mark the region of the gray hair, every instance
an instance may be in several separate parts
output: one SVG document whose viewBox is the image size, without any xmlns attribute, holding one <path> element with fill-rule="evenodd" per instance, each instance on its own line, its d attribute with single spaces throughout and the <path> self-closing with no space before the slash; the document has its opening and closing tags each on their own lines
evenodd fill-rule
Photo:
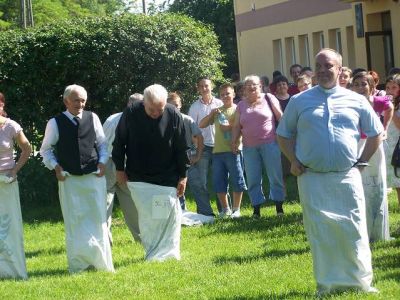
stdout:
<svg viewBox="0 0 400 300">
<path fill-rule="evenodd" d="M 333 54 L 336 58 L 336 60 L 339 66 L 342 67 L 343 59 L 342 60 L 342 55 L 337 51 L 333 49 L 329 48 L 323 48 L 316 54 L 316 58 L 317 57 L 323 53 L 329 52 Z"/>
<path fill-rule="evenodd" d="M 251 74 L 253 75 L 249 75 L 244 78 L 244 82 L 245 84 L 250 81 L 252 81 L 257 82 L 261 84 L 261 80 L 259 76 L 257 75 Z"/>
<path fill-rule="evenodd" d="M 139 93 L 135 93 L 129 96 L 129 97 L 127 106 L 129 107 L 130 106 L 134 103 L 138 101 L 142 101 L 143 99 L 143 95 Z"/>
<path fill-rule="evenodd" d="M 166 89 L 161 85 L 157 84 L 153 84 L 145 88 L 143 95 L 144 99 L 145 102 L 160 103 L 166 103 L 168 97 L 168 93 Z"/>
<path fill-rule="evenodd" d="M 63 99 L 67 99 L 73 92 L 79 93 L 86 101 L 87 99 L 87 92 L 85 88 L 79 85 L 73 84 L 72 85 L 68 85 L 65 89 L 63 95 Z"/>
</svg>

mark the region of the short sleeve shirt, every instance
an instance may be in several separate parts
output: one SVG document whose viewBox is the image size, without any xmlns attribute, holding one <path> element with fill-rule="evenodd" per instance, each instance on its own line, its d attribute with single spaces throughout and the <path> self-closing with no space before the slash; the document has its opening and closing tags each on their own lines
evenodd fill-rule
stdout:
<svg viewBox="0 0 400 300">
<path fill-rule="evenodd" d="M 383 126 L 367 99 L 363 96 L 341 87 L 326 90 L 317 86 L 294 96 L 288 105 L 277 129 L 277 134 L 285 138 L 295 138 L 295 154 L 301 163 L 312 170 L 318 172 L 327 172 L 344 171 L 350 169 L 358 159 L 357 145 L 362 131 L 369 137 L 375 136 L 383 132 Z"/>
<path fill-rule="evenodd" d="M 0 127 L 0 170 L 6 170 L 11 169 L 15 166 L 15 162 L 13 157 L 14 143 L 16 137 L 22 130 L 21 126 L 16 122 L 10 119 L 6 119 L 5 123 Z"/>
</svg>

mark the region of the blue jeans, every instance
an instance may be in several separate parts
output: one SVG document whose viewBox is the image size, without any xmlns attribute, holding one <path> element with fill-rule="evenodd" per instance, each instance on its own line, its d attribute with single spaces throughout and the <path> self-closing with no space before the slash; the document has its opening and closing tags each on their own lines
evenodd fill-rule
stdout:
<svg viewBox="0 0 400 300">
<path fill-rule="evenodd" d="M 214 215 L 210 202 L 210 197 L 207 184 L 208 172 L 212 157 L 212 153 L 213 147 L 204 146 L 204 148 L 201 159 L 195 164 L 190 167 L 188 171 L 188 186 L 192 193 L 196 203 L 197 207 L 197 213 L 205 215 Z"/>
<path fill-rule="evenodd" d="M 243 150 L 244 162 L 248 187 L 248 192 L 253 206 L 263 204 L 266 200 L 262 188 L 262 171 L 263 165 L 267 175 L 270 187 L 269 198 L 275 202 L 283 202 L 285 196 L 283 179 L 281 161 L 281 153 L 277 143 L 273 142 L 252 147 L 244 147 Z"/>
<path fill-rule="evenodd" d="M 220 153 L 214 153 L 212 161 L 212 172 L 214 189 L 216 193 L 227 193 L 228 189 L 228 181 L 229 179 L 231 184 L 233 192 L 242 192 L 247 189 L 244 178 L 240 154 L 234 154 L 231 152 L 224 152 Z"/>
</svg>

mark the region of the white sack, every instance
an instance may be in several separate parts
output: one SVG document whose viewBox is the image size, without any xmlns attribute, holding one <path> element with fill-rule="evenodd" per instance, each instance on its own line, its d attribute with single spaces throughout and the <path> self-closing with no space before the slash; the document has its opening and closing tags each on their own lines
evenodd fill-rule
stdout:
<svg viewBox="0 0 400 300">
<path fill-rule="evenodd" d="M 298 185 L 300 198 L 303 211 L 303 221 L 312 252 L 314 275 L 317 282 L 317 288 L 320 294 L 324 294 L 353 288 L 365 291 L 375 291 L 371 286 L 373 274 L 372 275 L 371 255 L 368 238 L 365 211 L 365 202 L 360 172 L 357 168 L 353 168 L 346 172 L 315 173 L 308 170 L 298 178 Z"/>
<path fill-rule="evenodd" d="M 381 143 L 379 147 L 370 159 L 369 162 L 369 166 L 364 168 L 365 169 L 361 172 L 366 204 L 366 211 L 368 235 L 371 242 L 382 240 L 390 240 L 389 225 L 389 218 L 387 192 L 386 169 L 386 164 L 383 144 Z M 365 138 L 359 141 L 359 153 L 361 153 L 365 145 Z"/>
<path fill-rule="evenodd" d="M 208 216 L 192 212 L 185 210 L 186 211 L 182 211 L 182 213 L 181 224 L 185 226 L 199 226 L 205 224 L 211 224 L 214 222 L 215 218 L 212 216 Z"/>
<path fill-rule="evenodd" d="M 14 278 L 27 279 L 27 274 L 23 240 L 23 227 L 19 195 L 19 190 L 17 181 L 9 183 L 0 182 L 0 278 Z"/>
<path fill-rule="evenodd" d="M 128 187 L 131 192 L 133 200 L 138 211 L 139 227 L 142 244 L 145 250 L 145 260 L 152 260 L 163 261 L 170 258 L 180 259 L 180 243 L 181 221 L 181 210 L 179 200 L 176 195 L 176 188 L 156 185 L 142 182 L 128 182 Z"/>
<path fill-rule="evenodd" d="M 66 240 L 68 263 L 70 272 L 78 272 L 86 269 L 91 266 L 99 270 L 114 271 L 112 260 L 111 251 L 106 220 L 106 185 L 104 177 L 98 177 L 92 174 L 80 176 L 67 176 L 65 181 L 59 181 L 59 195 L 64 221 L 66 236 Z"/>
</svg>

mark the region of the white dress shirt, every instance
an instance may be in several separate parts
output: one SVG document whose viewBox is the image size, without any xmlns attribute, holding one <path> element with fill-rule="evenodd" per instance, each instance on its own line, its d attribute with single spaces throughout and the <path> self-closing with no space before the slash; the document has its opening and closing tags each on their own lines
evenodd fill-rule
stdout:
<svg viewBox="0 0 400 300">
<path fill-rule="evenodd" d="M 214 109 L 223 106 L 223 102 L 220 99 L 213 97 L 211 101 L 207 104 L 203 102 L 201 97 L 192 104 L 189 110 L 188 115 L 195 121 L 198 126 L 201 120 L 209 114 Z M 215 131 L 215 125 L 211 124 L 205 128 L 200 128 L 204 139 L 204 144 L 207 146 L 214 147 Z"/>
<path fill-rule="evenodd" d="M 57 143 L 59 139 L 59 133 L 57 124 L 55 118 L 51 118 L 48 122 L 46 126 L 45 135 L 40 150 L 40 154 L 43 158 L 43 162 L 47 168 L 51 170 L 55 168 L 58 164 L 56 157 L 54 154 L 54 147 Z M 102 126 L 98 116 L 94 113 L 92 113 L 93 117 L 93 121 L 94 129 L 96 135 L 96 139 L 99 158 L 99 162 L 104 164 L 107 162 L 109 155 L 107 148 L 108 144 L 104 134 Z M 75 124 L 77 123 L 72 119 L 75 117 L 82 118 L 83 112 L 76 116 L 72 115 L 69 111 L 62 112 Z"/>
<path fill-rule="evenodd" d="M 108 152 L 111 158 L 112 153 L 113 145 L 112 145 L 115 138 L 115 132 L 122 115 L 122 112 L 119 112 L 108 117 L 104 123 L 103 126 L 104 133 L 108 144 Z"/>
</svg>

